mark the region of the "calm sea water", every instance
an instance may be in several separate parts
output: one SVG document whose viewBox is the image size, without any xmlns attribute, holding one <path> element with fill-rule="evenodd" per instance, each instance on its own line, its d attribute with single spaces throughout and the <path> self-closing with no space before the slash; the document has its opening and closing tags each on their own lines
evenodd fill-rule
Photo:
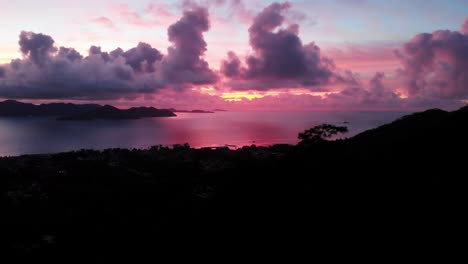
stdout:
<svg viewBox="0 0 468 264">
<path fill-rule="evenodd" d="M 297 144 L 297 134 L 306 129 L 322 123 L 328 123 L 347 126 L 351 130 L 346 136 L 351 136 L 363 131 L 392 121 L 406 114 L 402 112 L 281 112 L 220 112 L 209 114 L 178 113 L 178 117 L 170 118 L 154 118 L 134 120 L 107 120 L 70 122 L 58 121 L 53 118 L 0 118 L 0 156 L 8 156 L 24 154 L 51 153 L 83 149 L 128 148 L 145 148 L 155 145 L 170 145 L 180 143 L 189 143 L 193 148 L 232 145 L 241 146 L 254 144 L 259 145 L 267 145 L 281 143 Z"/>
</svg>

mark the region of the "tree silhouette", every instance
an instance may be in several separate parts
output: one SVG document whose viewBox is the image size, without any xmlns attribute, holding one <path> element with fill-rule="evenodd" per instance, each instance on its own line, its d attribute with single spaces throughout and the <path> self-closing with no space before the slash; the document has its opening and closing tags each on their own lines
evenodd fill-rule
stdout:
<svg viewBox="0 0 468 264">
<path fill-rule="evenodd" d="M 329 124 L 322 124 L 309 129 L 304 131 L 304 132 L 298 134 L 298 138 L 301 139 L 301 143 L 307 142 L 308 143 L 314 143 L 324 141 L 329 138 L 330 138 L 335 135 L 342 133 L 347 133 L 349 129 L 345 126 L 337 126 Z"/>
</svg>

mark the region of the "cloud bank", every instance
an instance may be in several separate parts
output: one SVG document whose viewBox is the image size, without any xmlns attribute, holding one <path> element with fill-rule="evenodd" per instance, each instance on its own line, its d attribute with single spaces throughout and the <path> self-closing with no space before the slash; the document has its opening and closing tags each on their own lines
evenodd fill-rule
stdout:
<svg viewBox="0 0 468 264">
<path fill-rule="evenodd" d="M 264 97 L 250 101 L 240 100 L 239 105 L 251 106 L 255 104 L 281 108 L 293 102 L 309 107 L 315 105 L 319 108 L 375 108 L 396 109 L 416 107 L 423 108 L 439 106 L 459 105 L 468 99 L 468 18 L 457 31 L 443 30 L 418 34 L 395 50 L 385 45 L 360 48 L 351 46 L 349 54 L 338 49 L 325 55 L 315 42 L 304 44 L 300 37 L 299 25 L 290 20 L 291 3 L 274 3 L 267 6 L 256 15 L 246 8 L 241 0 L 220 0 L 215 2 L 202 0 L 203 6 L 194 1 L 185 1 L 183 5 L 185 9 L 178 21 L 166 6 L 152 5 L 145 12 L 171 18 L 174 23 L 168 27 L 167 33 L 171 46 L 164 52 L 143 41 L 128 50 L 118 48 L 112 51 L 104 51 L 98 46 L 91 46 L 86 54 L 81 54 L 73 48 L 56 46 L 54 39 L 46 34 L 24 31 L 20 33 L 18 43 L 22 58 L 0 66 L 0 98 L 31 99 L 109 100 L 132 99 L 139 97 L 154 98 L 162 94 L 174 96 L 174 100 L 226 103 L 221 97 L 224 92 L 258 92 Z M 228 10 L 249 24 L 248 34 L 251 53 L 243 54 L 239 51 L 229 51 L 218 70 L 213 70 L 204 57 L 209 47 L 203 36 L 210 30 L 209 5 L 226 5 Z M 353 68 L 362 66 L 367 65 L 369 71 L 377 73 L 362 78 Z M 109 18 L 101 17 L 91 21 L 111 28 L 117 28 Z M 202 89 L 190 89 L 198 86 L 212 90 L 212 95 L 201 94 Z M 303 94 L 290 92 L 299 89 L 306 90 Z M 137 16 L 129 12 L 124 13 L 130 18 Z M 341 64 L 339 69 L 331 57 Z M 281 95 L 275 97 L 275 92 Z"/>
<path fill-rule="evenodd" d="M 102 51 L 100 46 L 90 46 L 88 56 L 83 56 L 73 48 L 63 47 L 56 48 L 54 39 L 46 34 L 22 31 L 19 37 L 19 47 L 24 58 L 14 60 L 9 64 L 0 66 L 0 97 L 23 99 L 78 99 L 89 100 L 118 99 L 123 98 L 132 99 L 139 95 L 154 93 L 161 89 L 170 88 L 180 89 L 202 84 L 214 84 L 218 78 L 216 73 L 210 69 L 208 64 L 203 58 L 207 45 L 202 34 L 209 30 L 209 17 L 208 12 L 205 8 L 198 7 L 185 11 L 179 21 L 170 26 L 168 30 L 169 39 L 173 44 L 168 50 L 167 55 L 163 55 L 159 50 L 146 43 L 141 42 L 135 47 L 125 51 L 119 48 L 110 52 Z"/>
</svg>

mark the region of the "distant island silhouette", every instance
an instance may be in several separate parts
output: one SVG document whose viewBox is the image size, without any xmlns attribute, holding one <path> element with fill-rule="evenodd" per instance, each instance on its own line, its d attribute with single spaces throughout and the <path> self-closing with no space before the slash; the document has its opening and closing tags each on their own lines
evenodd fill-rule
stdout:
<svg viewBox="0 0 468 264">
<path fill-rule="evenodd" d="M 63 116 L 84 114 L 84 113 L 95 110 L 101 107 L 101 105 L 95 104 L 82 104 L 60 103 L 53 103 L 36 105 L 31 103 L 26 103 L 20 102 L 13 100 L 7 100 L 0 103 L 0 116 L 7 117 L 23 117 L 29 116 L 33 117 L 38 116 Z"/>
<path fill-rule="evenodd" d="M 169 108 L 171 109 L 167 109 L 169 110 L 176 113 L 178 112 L 183 113 L 214 113 L 215 111 L 198 110 L 178 110 L 173 108 Z"/>
<path fill-rule="evenodd" d="M 192 149 L 187 143 L 171 147 L 157 146 L 140 150 L 131 149 L 83 150 L 65 153 L 0 158 L 0 180 L 3 221 L 1 238 L 10 255 L 48 259 L 66 259 L 75 254 L 82 256 L 114 256 L 116 252 L 124 252 L 130 256 L 153 253 L 163 245 L 180 249 L 186 244 L 190 249 L 198 245 L 211 248 L 200 240 L 219 245 L 233 241 L 258 245 L 287 245 L 301 237 L 326 244 L 337 241 L 352 244 L 358 239 L 400 241 L 409 234 L 419 238 L 436 238 L 444 234 L 457 234 L 465 207 L 466 181 L 466 156 L 462 154 L 468 149 L 468 106 L 452 112 L 435 109 L 409 115 L 347 139 L 331 140 L 332 136 L 347 132 L 347 127 L 324 124 L 297 134 L 301 141 L 296 145 L 283 144 L 266 147 L 251 145 L 232 150 L 227 147 Z M 112 113 L 117 110 L 105 105 L 104 110 Z"/>
<path fill-rule="evenodd" d="M 117 108 L 110 105 L 106 105 L 84 113 L 77 114 L 68 116 L 59 117 L 58 120 L 69 121 L 85 120 L 104 119 L 134 119 L 154 117 L 170 117 L 177 116 L 172 111 L 164 109 L 157 109 L 153 107 L 145 107 L 131 108 L 126 110 L 122 110 Z"/>
<path fill-rule="evenodd" d="M 134 119 L 154 117 L 174 117 L 176 112 L 187 113 L 214 113 L 213 111 L 197 110 L 177 110 L 173 108 L 167 109 L 159 109 L 152 107 L 135 107 L 123 110 L 110 105 L 86 104 L 58 103 L 53 103 L 36 105 L 31 103 L 25 103 L 12 100 L 7 100 L 0 103 L 0 117 L 34 117 L 55 116 L 59 120 L 66 121 L 70 121 L 102 119 Z"/>
</svg>

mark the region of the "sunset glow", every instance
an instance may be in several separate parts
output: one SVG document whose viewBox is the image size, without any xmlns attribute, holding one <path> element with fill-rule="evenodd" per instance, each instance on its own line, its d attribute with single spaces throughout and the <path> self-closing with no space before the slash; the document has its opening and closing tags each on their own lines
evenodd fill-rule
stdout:
<svg viewBox="0 0 468 264">
<path fill-rule="evenodd" d="M 247 92 L 226 92 L 228 93 L 223 93 L 223 95 L 221 97 L 227 101 L 240 101 L 245 98 L 246 99 L 251 100 L 257 98 L 262 98 L 265 96 L 258 93 L 252 92 L 253 93 Z"/>
<path fill-rule="evenodd" d="M 461 216 L 465 204 L 465 157 L 461 151 L 468 147 L 468 0 L 33 0 L 0 0 L 0 103 L 0 186 L 2 258 L 13 262 L 64 263 L 110 262 L 127 258 L 138 264 L 142 258 L 154 263 L 175 251 L 185 257 L 185 248 L 209 258 L 219 246 L 231 251 L 224 258 L 244 255 L 242 248 L 272 247 L 284 250 L 296 241 L 311 260 L 317 247 L 329 257 L 349 252 L 385 257 L 406 252 L 419 245 L 449 244 L 466 225 Z"/>
<path fill-rule="evenodd" d="M 195 105 L 202 108 L 209 108 L 208 102 L 222 108 L 245 109 L 267 108 L 282 109 L 292 97 L 298 109 L 338 107 L 345 109 L 411 109 L 429 107 L 455 108 L 468 100 L 466 50 L 468 39 L 465 20 L 468 2 L 460 0 L 451 1 L 449 5 L 442 1 L 421 2 L 393 1 L 389 3 L 375 0 L 353 1 L 294 1 L 287 2 L 226 0 L 222 1 L 158 1 L 142 0 L 127 2 L 103 1 L 98 3 L 85 0 L 79 5 L 50 0 L 32 9 L 22 8 L 30 2 L 22 0 L 2 4 L 0 15 L 9 22 L 9 26 L 0 28 L 0 98 L 21 100 L 104 101 L 120 105 L 142 104 L 155 106 L 178 105 Z M 46 6 L 48 15 L 47 20 L 38 15 Z M 438 20 L 431 19 L 433 12 L 439 12 Z M 424 3 L 425 9 L 417 8 Z"/>
</svg>

